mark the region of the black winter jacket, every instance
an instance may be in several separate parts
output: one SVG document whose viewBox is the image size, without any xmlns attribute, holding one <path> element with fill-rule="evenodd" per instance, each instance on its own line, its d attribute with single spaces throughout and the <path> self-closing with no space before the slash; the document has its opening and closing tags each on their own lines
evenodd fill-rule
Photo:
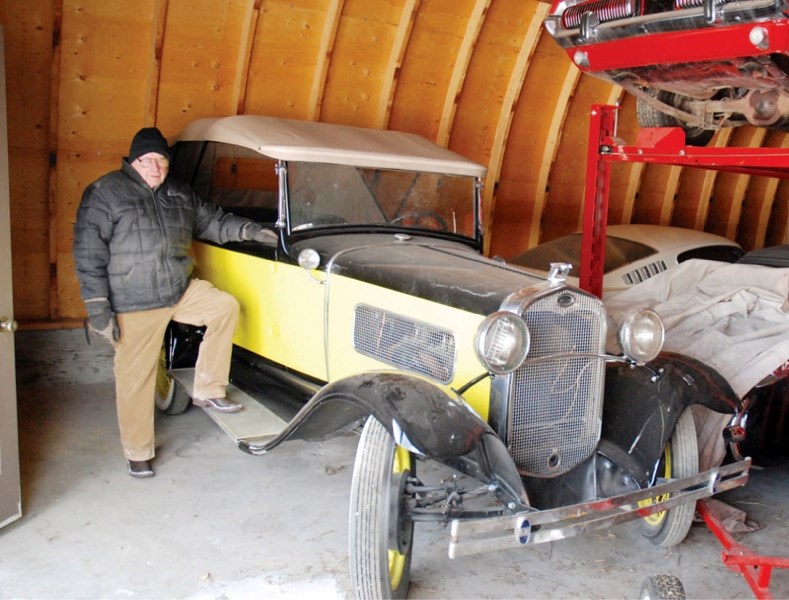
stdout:
<svg viewBox="0 0 789 600">
<path fill-rule="evenodd" d="M 221 208 L 200 199 L 186 184 L 169 177 L 154 191 L 124 158 L 121 169 L 107 174 L 88 186 L 84 191 L 75 222 L 73 251 L 82 299 L 109 298 L 114 311 L 121 313 L 172 306 L 180 299 L 188 286 L 193 269 L 193 262 L 188 253 L 193 236 L 221 244 L 242 240 L 242 228 L 250 220 L 224 212 Z"/>
</svg>

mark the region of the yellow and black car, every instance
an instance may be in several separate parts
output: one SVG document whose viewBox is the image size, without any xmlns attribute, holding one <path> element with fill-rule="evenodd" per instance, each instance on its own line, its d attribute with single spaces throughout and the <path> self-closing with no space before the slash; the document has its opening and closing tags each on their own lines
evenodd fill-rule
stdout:
<svg viewBox="0 0 789 600">
<path fill-rule="evenodd" d="M 673 545 L 683 540 L 693 517 L 695 500 L 744 483 L 750 463 L 746 458 L 699 474 L 695 430 L 688 406 L 698 403 L 736 418 L 741 414 L 740 400 L 717 372 L 690 358 L 661 351 L 664 329 L 654 311 L 635 311 L 621 323 L 614 352 L 606 349 L 609 318 L 602 300 L 566 283 L 568 265 L 556 263 L 543 279 L 482 255 L 481 192 L 486 168 L 413 134 L 249 115 L 193 122 L 175 141 L 172 172 L 225 210 L 267 223 L 279 234 L 276 246 L 247 241 L 219 246 L 198 241 L 193 249 L 200 276 L 234 295 L 242 305 L 231 374 L 233 386 L 247 393 L 246 410 L 225 417 L 241 450 L 262 456 L 288 439 L 322 439 L 362 427 L 350 496 L 350 566 L 352 583 L 358 598 L 405 597 L 408 585 L 415 523 L 430 521 L 450 525 L 449 556 L 551 541 L 638 518 L 644 533 L 658 545 Z M 189 407 L 190 357 L 201 333 L 173 324 L 164 351 L 159 408 L 175 414 Z"/>
</svg>

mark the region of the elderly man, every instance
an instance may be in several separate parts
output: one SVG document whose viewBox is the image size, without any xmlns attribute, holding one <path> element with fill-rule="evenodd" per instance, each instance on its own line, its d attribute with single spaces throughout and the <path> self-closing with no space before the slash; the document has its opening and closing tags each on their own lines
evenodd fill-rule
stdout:
<svg viewBox="0 0 789 600">
<path fill-rule="evenodd" d="M 196 405 L 224 412 L 240 411 L 242 406 L 224 396 L 229 374 L 233 338 L 239 311 L 238 302 L 230 295 L 201 280 L 192 277 L 193 264 L 188 252 L 193 237 L 220 243 L 249 240 L 276 244 L 277 236 L 258 223 L 228 213 L 198 197 L 187 184 L 168 177 L 170 149 L 160 130 L 149 126 L 136 133 L 120 169 L 104 175 L 85 189 L 75 221 L 73 250 L 81 294 L 87 310 L 89 327 L 109 339 L 115 347 L 114 367 L 117 413 L 123 450 L 131 477 L 152 477 L 151 461 L 154 457 L 155 380 L 164 332 L 170 320 L 206 327 L 196 363 L 193 398 Z"/>
</svg>

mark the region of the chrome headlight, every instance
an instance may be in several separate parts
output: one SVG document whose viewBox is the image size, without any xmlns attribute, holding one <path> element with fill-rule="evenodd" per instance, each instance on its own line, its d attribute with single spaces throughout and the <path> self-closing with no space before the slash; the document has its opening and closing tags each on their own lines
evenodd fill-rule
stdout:
<svg viewBox="0 0 789 600">
<path fill-rule="evenodd" d="M 529 350 L 530 344 L 530 335 L 527 325 L 517 314 L 504 311 L 500 311 L 487 316 L 478 327 L 476 339 L 476 350 L 479 359 L 488 371 L 498 375 L 506 374 L 515 370 L 523 363 Z"/>
<path fill-rule="evenodd" d="M 662 348 L 665 336 L 665 329 L 661 318 L 654 310 L 645 309 L 629 314 L 621 324 L 618 334 L 619 342 L 626 357 L 642 365 L 652 360 L 658 355 Z"/>
</svg>

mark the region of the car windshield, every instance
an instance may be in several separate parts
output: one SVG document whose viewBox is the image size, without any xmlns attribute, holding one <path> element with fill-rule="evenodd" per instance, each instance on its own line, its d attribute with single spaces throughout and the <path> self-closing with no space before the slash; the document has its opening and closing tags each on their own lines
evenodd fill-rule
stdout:
<svg viewBox="0 0 789 600">
<path fill-rule="evenodd" d="M 565 236 L 537 246 L 511 258 L 508 262 L 521 266 L 543 271 L 548 271 L 551 262 L 564 262 L 573 264 L 573 271 L 577 273 L 580 263 L 582 237 L 580 233 Z M 604 272 L 607 273 L 615 269 L 657 253 L 654 248 L 634 241 L 608 236 L 606 242 Z"/>
<path fill-rule="evenodd" d="M 422 172 L 355 167 L 343 165 L 301 162 L 288 162 L 287 167 L 289 215 L 290 230 L 295 232 L 319 227 L 372 226 L 386 226 L 450 233 L 475 238 L 475 221 L 474 216 L 476 181 L 474 177 Z"/>
</svg>

